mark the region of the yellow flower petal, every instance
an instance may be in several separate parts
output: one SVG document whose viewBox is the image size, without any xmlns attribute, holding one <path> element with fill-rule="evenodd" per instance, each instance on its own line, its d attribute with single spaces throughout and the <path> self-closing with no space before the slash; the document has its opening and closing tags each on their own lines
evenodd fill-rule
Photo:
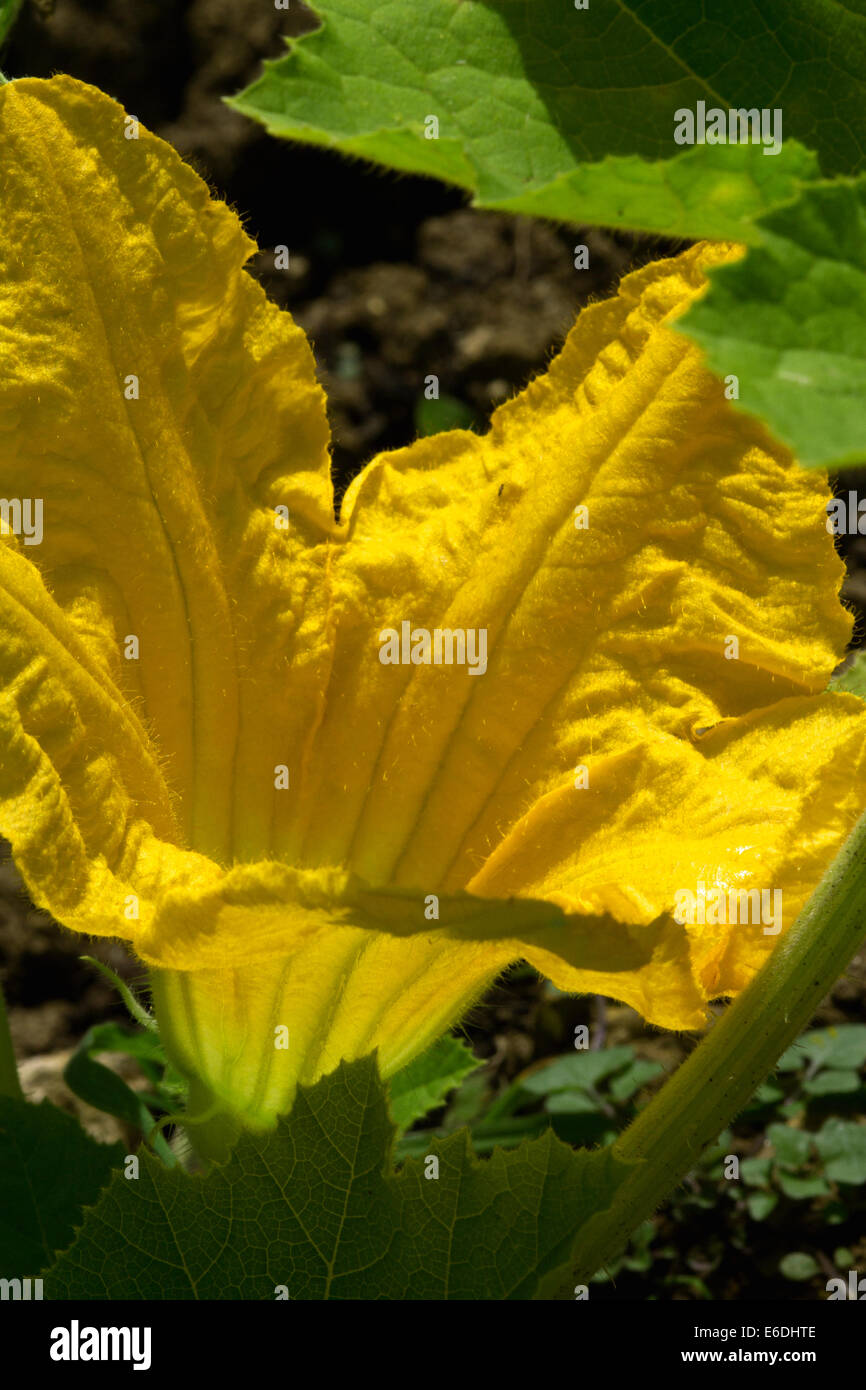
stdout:
<svg viewBox="0 0 866 1390">
<path fill-rule="evenodd" d="M 329 659 L 324 553 L 316 545 L 333 527 L 325 404 L 305 336 L 241 268 L 255 248 L 236 219 L 168 145 L 142 129 L 129 140 L 123 111 L 115 102 L 70 78 L 10 82 L 0 90 L 0 130 L 4 177 L 4 225 L 0 248 L 0 351 L 4 367 L 0 426 L 3 497 L 44 499 L 44 538 L 27 552 L 49 580 L 53 597 L 95 649 L 125 700 L 141 711 L 172 783 L 183 839 L 222 864 L 264 853 L 280 806 L 273 767 L 299 760 L 316 721 Z M 279 529 L 277 506 L 288 508 L 289 530 Z M 138 641 L 138 656 L 127 660 L 128 638 Z"/>
<path fill-rule="evenodd" d="M 824 690 L 851 632 L 851 620 L 836 598 L 844 571 L 825 530 L 826 482 L 803 472 L 749 420 L 735 413 L 693 347 L 665 326 L 704 288 L 703 267 L 731 253 L 704 246 L 626 277 L 615 300 L 586 309 L 548 374 L 495 413 L 488 436 L 459 432 L 431 437 L 373 461 L 347 493 L 348 540 L 335 567 L 338 636 L 331 691 L 352 691 L 352 718 L 345 720 L 339 699 L 329 700 L 305 795 L 310 815 L 301 851 L 324 862 L 347 862 L 371 881 L 465 885 L 519 814 L 597 752 L 616 752 L 643 737 L 635 719 L 686 740 L 695 730 L 789 696 Z M 448 666 L 383 666 L 375 660 L 378 633 L 404 620 L 421 629 L 487 627 L 488 670 L 474 679 Z M 577 507 L 587 507 L 588 529 L 575 529 Z M 739 641 L 739 659 L 725 656 L 728 636 Z"/>
<path fill-rule="evenodd" d="M 98 934 L 123 935 L 123 924 L 136 905 L 143 880 L 164 881 L 177 828 L 172 797 L 152 743 L 132 704 L 124 699 L 101 660 L 100 644 L 62 613 L 35 570 L 9 537 L 0 548 L 0 787 L 3 833 L 12 841 L 19 867 L 35 898 L 71 928 Z"/>
<path fill-rule="evenodd" d="M 863 703 L 852 696 L 824 695 L 810 699 L 794 698 L 719 724 L 694 743 L 646 730 L 629 750 L 589 760 L 590 787 L 578 792 L 568 784 L 541 797 L 499 843 L 467 887 L 486 898 L 520 892 L 558 903 L 567 913 L 610 913 L 621 921 L 648 926 L 675 907 L 675 891 L 720 888 L 726 893 L 755 888 L 779 893 L 779 919 L 766 924 L 763 916 L 727 923 L 696 922 L 683 925 L 694 984 L 702 1000 L 737 992 L 746 985 L 784 930 L 791 926 L 862 810 L 866 783 L 866 748 Z M 617 993 L 662 1026 L 684 1026 L 684 1000 L 677 995 L 682 972 L 658 970 L 642 990 L 639 979 L 602 984 L 581 966 L 577 969 L 527 941 L 526 958 L 563 989 Z"/>
<path fill-rule="evenodd" d="M 77 930 L 125 936 L 153 969 L 161 1028 L 176 1062 L 195 1077 L 196 1100 L 261 1126 L 290 1104 L 295 1085 L 375 1047 L 387 1076 L 435 1038 L 510 961 L 525 957 L 563 988 L 611 993 L 665 1027 L 698 1027 L 708 998 L 738 991 L 778 940 L 757 924 L 675 921 L 676 894 L 698 886 L 782 890 L 787 928 L 856 819 L 866 791 L 866 710 L 852 697 L 822 694 L 852 627 L 837 599 L 842 570 L 824 523 L 828 489 L 725 400 L 722 386 L 670 324 L 704 288 L 706 267 L 739 251 L 703 245 L 626 277 L 616 298 L 585 310 L 549 371 L 495 414 L 487 436 L 455 431 L 376 458 L 350 486 L 339 525 L 333 520 L 324 407 L 307 341 L 242 269 L 253 248 L 236 219 L 163 142 L 141 130 L 130 140 L 122 109 L 82 83 L 22 79 L 0 89 L 4 215 L 0 235 L 0 489 L 6 499 L 44 499 L 42 543 L 7 535 L 0 548 L 0 819 L 34 899 Z M 382 664 L 383 633 L 484 630 L 487 650 L 476 664 Z M 274 1049 L 275 1027 L 289 1029 L 289 1049 Z"/>
</svg>

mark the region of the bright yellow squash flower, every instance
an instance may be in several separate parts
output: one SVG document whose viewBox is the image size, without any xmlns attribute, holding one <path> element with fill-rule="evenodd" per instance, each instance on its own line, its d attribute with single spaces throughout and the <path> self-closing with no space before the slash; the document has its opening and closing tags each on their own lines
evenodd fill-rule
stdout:
<svg viewBox="0 0 866 1390">
<path fill-rule="evenodd" d="M 509 962 L 524 958 L 565 990 L 610 993 L 665 1028 L 700 1027 L 708 999 L 737 993 L 781 937 L 758 922 L 676 921 L 677 893 L 752 888 L 782 891 L 787 929 L 856 820 L 866 786 L 866 711 L 854 697 L 823 693 L 852 628 L 837 596 L 843 570 L 824 522 L 828 488 L 726 401 L 723 386 L 670 324 L 704 289 L 706 266 L 739 254 L 737 248 L 700 246 L 627 276 L 615 298 L 585 310 L 549 371 L 495 413 L 487 435 L 455 430 L 372 460 L 333 515 L 325 404 L 305 336 L 242 268 L 254 249 L 235 216 L 174 153 L 91 87 L 61 78 L 17 81 L 0 89 L 0 475 L 6 532 L 0 552 L 0 821 L 33 899 L 73 930 L 125 938 L 152 969 L 160 1030 L 175 1062 L 193 1078 L 192 1107 L 260 1128 L 289 1106 L 296 1086 L 377 1047 L 383 1075 L 392 1074 L 459 1018 Z"/>
</svg>

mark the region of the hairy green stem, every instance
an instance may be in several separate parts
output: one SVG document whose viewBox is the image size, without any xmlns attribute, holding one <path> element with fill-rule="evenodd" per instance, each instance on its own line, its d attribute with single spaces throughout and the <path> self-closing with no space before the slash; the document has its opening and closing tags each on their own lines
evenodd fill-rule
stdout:
<svg viewBox="0 0 866 1390">
<path fill-rule="evenodd" d="M 866 816 L 865 812 L 810 900 L 757 975 L 655 1097 L 613 1145 L 615 1156 L 636 1164 L 632 1174 L 623 1181 L 609 1209 L 586 1222 L 573 1281 L 583 1283 L 621 1252 L 632 1232 L 651 1215 L 694 1166 L 701 1153 L 742 1110 L 758 1086 L 772 1071 L 780 1056 L 807 1025 L 816 1008 L 849 963 L 866 936 Z"/>
<path fill-rule="evenodd" d="M 19 1078 L 2 989 L 0 989 L 0 1095 L 21 1101 L 24 1097 Z"/>
</svg>

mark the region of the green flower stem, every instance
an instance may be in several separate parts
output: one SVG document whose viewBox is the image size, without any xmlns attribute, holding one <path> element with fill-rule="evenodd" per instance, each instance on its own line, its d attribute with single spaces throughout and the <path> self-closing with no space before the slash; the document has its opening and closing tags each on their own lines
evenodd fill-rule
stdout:
<svg viewBox="0 0 866 1390">
<path fill-rule="evenodd" d="M 238 1119 L 225 1109 L 220 1108 L 198 1077 L 191 1077 L 190 1081 L 187 1112 L 180 1120 L 193 1153 L 206 1165 L 226 1162 L 242 1131 L 242 1127 Z"/>
<path fill-rule="evenodd" d="M 694 1166 L 701 1153 L 741 1111 L 783 1053 L 807 1026 L 818 1004 L 846 968 L 866 936 L 866 812 L 803 911 L 756 976 L 612 1148 L 617 1157 L 637 1163 L 632 1176 L 624 1180 L 610 1208 L 586 1223 L 573 1282 L 583 1283 L 620 1253 L 632 1232 L 651 1215 Z"/>
<path fill-rule="evenodd" d="M 20 1083 L 2 989 L 0 989 L 0 1095 L 14 1099 L 23 1100 L 24 1096 Z"/>
</svg>

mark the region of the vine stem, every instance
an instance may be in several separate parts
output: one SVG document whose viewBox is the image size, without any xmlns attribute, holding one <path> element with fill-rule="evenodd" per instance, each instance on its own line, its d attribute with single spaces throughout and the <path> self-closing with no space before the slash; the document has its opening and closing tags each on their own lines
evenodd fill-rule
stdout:
<svg viewBox="0 0 866 1390">
<path fill-rule="evenodd" d="M 0 988 L 0 1096 L 23 1101 L 24 1097 L 20 1083 L 2 988 Z"/>
<path fill-rule="evenodd" d="M 620 1185 L 609 1208 L 591 1217 L 580 1232 L 574 1281 L 584 1283 L 621 1252 L 632 1232 L 649 1217 L 693 1167 L 703 1150 L 733 1121 L 788 1047 L 806 1027 L 821 1000 L 843 972 L 866 937 L 866 811 L 803 910 L 756 976 L 612 1147 L 615 1157 L 635 1165 Z M 559 1297 L 573 1297 L 572 1286 L 560 1291 Z"/>
</svg>

